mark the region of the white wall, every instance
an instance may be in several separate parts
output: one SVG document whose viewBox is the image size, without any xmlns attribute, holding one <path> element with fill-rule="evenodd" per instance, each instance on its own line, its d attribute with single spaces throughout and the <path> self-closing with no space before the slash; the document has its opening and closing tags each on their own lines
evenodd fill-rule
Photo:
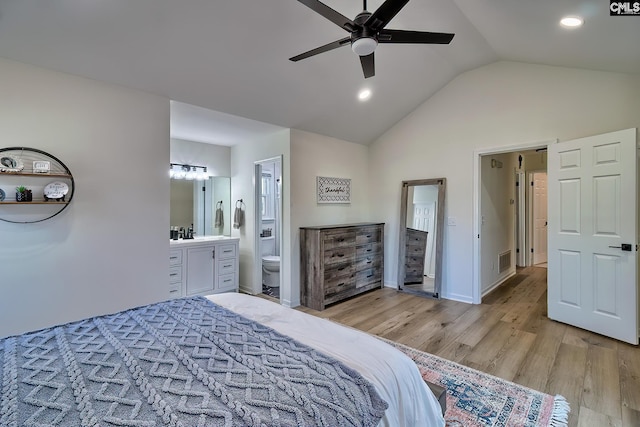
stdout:
<svg viewBox="0 0 640 427">
<path fill-rule="evenodd" d="M 167 171 L 169 160 L 169 100 L 145 93 L 14 62 L 0 59 L 0 124 L 3 146 L 24 146 L 44 150 L 59 158 L 69 167 L 75 178 L 75 194 L 70 206 L 58 216 L 37 224 L 0 223 L 0 337 L 158 301 L 168 297 L 168 272 L 169 180 Z"/>
<path fill-rule="evenodd" d="M 457 226 L 445 226 L 442 295 L 446 298 L 472 302 L 472 268 L 474 233 L 473 226 L 474 150 L 557 139 L 564 141 L 580 137 L 640 126 L 640 76 L 509 62 L 498 62 L 462 74 L 383 135 L 371 145 L 370 159 L 371 177 L 371 208 L 373 217 L 387 222 L 385 238 L 386 282 L 396 283 L 397 271 L 400 186 L 402 180 L 447 177 L 445 216 L 455 217 Z"/>
<path fill-rule="evenodd" d="M 291 220 L 292 246 L 291 257 L 292 267 L 291 271 L 293 288 L 292 303 L 299 305 L 300 283 L 300 238 L 299 227 L 305 226 L 328 225 L 367 221 L 371 220 L 371 212 L 377 212 L 380 205 L 386 204 L 385 199 L 373 198 L 370 212 L 368 192 L 370 184 L 370 175 L 368 161 L 368 147 L 312 133 L 296 130 L 291 130 Z M 316 176 L 351 178 L 351 204 L 317 204 L 316 195 Z"/>
<path fill-rule="evenodd" d="M 240 238 L 239 248 L 240 270 L 239 284 L 242 291 L 252 294 L 257 294 L 261 292 L 261 274 L 258 275 L 254 263 L 256 239 L 259 234 L 259 230 L 255 230 L 255 211 L 254 170 L 255 162 L 283 155 L 282 170 L 283 182 L 281 190 L 283 207 L 282 214 L 282 220 L 284 225 L 281 249 L 281 274 L 282 286 L 280 290 L 281 303 L 291 306 L 291 244 L 290 229 L 286 225 L 290 223 L 290 157 L 290 129 L 283 130 L 264 135 L 251 141 L 245 141 L 236 145 L 231 148 L 231 187 L 232 215 L 237 199 L 243 199 L 245 206 L 245 224 L 239 229 L 232 229 L 232 236 Z"/>
</svg>

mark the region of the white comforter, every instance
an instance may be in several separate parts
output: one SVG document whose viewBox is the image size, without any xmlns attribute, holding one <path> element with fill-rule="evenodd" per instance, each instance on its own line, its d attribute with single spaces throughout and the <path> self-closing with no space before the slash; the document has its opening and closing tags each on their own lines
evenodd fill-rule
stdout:
<svg viewBox="0 0 640 427">
<path fill-rule="evenodd" d="M 282 306 L 258 297 L 234 293 L 227 293 L 207 296 L 211 301 L 250 319 L 254 320 L 336 359 L 356 370 L 365 378 L 374 385 L 379 394 L 389 405 L 384 417 L 378 426 L 391 427 L 415 427 L 419 426 L 440 427 L 445 425 L 438 402 L 433 394 L 423 381 L 414 362 L 404 354 L 385 343 L 367 334 L 324 319 Z"/>
</svg>

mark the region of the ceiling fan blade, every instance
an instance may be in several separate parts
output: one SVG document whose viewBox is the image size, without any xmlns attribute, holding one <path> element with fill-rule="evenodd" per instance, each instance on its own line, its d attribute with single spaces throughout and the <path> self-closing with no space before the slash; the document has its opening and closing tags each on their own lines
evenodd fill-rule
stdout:
<svg viewBox="0 0 640 427">
<path fill-rule="evenodd" d="M 331 8 L 317 0 L 297 0 L 301 3 L 305 5 L 314 11 L 347 31 L 351 32 L 360 27 L 360 26 L 348 18 Z"/>
<path fill-rule="evenodd" d="M 380 31 L 378 38 L 378 43 L 403 43 L 412 44 L 410 43 L 419 44 L 449 44 L 452 40 L 455 34 L 447 33 L 438 33 L 432 32 L 412 31 L 386 29 Z"/>
<path fill-rule="evenodd" d="M 290 58 L 290 60 L 296 62 L 303 59 L 322 53 L 338 48 L 345 45 L 349 44 L 351 40 L 349 36 L 345 38 L 341 39 L 327 44 Z"/>
<path fill-rule="evenodd" d="M 374 53 L 369 54 L 371 55 L 364 56 L 360 56 L 360 59 L 365 79 L 366 78 L 373 77 L 375 74 L 375 72 Z"/>
<path fill-rule="evenodd" d="M 368 27 L 376 31 L 378 31 L 385 27 L 410 0 L 386 0 L 367 20 L 363 26 Z"/>
</svg>

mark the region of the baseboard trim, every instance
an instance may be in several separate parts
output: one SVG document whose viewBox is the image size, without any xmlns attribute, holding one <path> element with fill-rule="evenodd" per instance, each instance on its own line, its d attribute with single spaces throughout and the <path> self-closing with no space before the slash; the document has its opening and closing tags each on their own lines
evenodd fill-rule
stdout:
<svg viewBox="0 0 640 427">
<path fill-rule="evenodd" d="M 471 304 L 473 304 L 473 300 L 471 296 L 453 293 L 444 293 L 444 292 L 440 295 L 442 299 L 445 299 L 450 300 Z"/>
<path fill-rule="evenodd" d="M 500 279 L 497 281 L 486 290 L 482 292 L 481 297 L 481 298 L 486 296 L 498 288 L 508 280 L 517 274 L 515 270 L 513 270 L 504 277 Z"/>
</svg>

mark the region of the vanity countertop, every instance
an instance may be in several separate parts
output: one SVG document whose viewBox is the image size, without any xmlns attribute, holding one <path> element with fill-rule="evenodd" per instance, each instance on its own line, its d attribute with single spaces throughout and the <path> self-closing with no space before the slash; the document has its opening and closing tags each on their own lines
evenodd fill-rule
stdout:
<svg viewBox="0 0 640 427">
<path fill-rule="evenodd" d="M 185 246 L 208 242 L 227 241 L 238 241 L 240 238 L 236 238 L 227 236 L 200 236 L 193 239 L 183 239 L 175 240 L 169 239 L 171 247 L 181 246 Z"/>
</svg>

